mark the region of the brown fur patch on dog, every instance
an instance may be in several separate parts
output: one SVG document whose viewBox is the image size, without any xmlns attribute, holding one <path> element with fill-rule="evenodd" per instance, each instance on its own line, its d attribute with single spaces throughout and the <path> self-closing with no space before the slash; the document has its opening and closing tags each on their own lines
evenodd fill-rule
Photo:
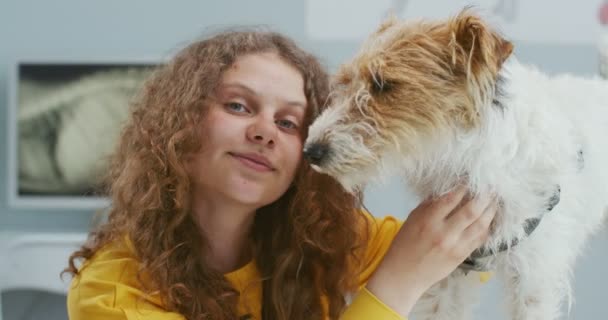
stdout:
<svg viewBox="0 0 608 320">
<path fill-rule="evenodd" d="M 511 53 L 513 45 L 504 39 L 469 10 L 465 10 L 453 18 L 442 21 L 399 22 L 392 19 L 385 22 L 367 41 L 352 62 L 341 67 L 334 80 L 334 90 L 340 97 L 351 97 L 348 117 L 363 117 L 382 128 L 377 132 L 389 139 L 423 133 L 430 133 L 442 128 L 458 126 L 468 129 L 478 125 L 480 110 L 492 98 L 497 75 L 503 62 Z"/>
</svg>

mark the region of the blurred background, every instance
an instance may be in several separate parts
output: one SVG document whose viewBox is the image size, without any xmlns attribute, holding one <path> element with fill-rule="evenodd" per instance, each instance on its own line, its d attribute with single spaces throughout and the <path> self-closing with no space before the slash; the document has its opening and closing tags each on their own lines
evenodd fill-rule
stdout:
<svg viewBox="0 0 608 320">
<path fill-rule="evenodd" d="M 389 12 L 403 18 L 444 17 L 457 13 L 464 5 L 475 4 L 515 45 L 515 54 L 523 62 L 534 64 L 544 71 L 553 74 L 564 72 L 597 77 L 602 67 L 603 39 L 608 33 L 602 22 L 608 20 L 608 7 L 600 0 L 560 1 L 543 0 L 529 1 L 480 1 L 428 0 L 424 1 L 302 0 L 287 1 L 273 0 L 173 1 L 115 0 L 95 1 L 59 0 L 52 1 L 0 0 L 0 308 L 0 320 L 67 319 L 64 293 L 67 282 L 60 282 L 59 275 L 70 252 L 85 238 L 96 208 L 104 204 L 104 199 L 72 196 L 70 192 L 58 193 L 50 187 L 32 192 L 23 192 L 22 180 L 25 168 L 33 172 L 45 165 L 43 150 L 34 148 L 31 154 L 17 154 L 18 146 L 36 146 L 38 136 L 49 138 L 49 134 L 36 132 L 26 137 L 26 126 L 53 128 L 53 116 L 38 116 L 66 105 L 50 99 L 42 99 L 25 112 L 25 100 L 35 94 L 52 94 L 54 89 L 77 93 L 83 88 L 71 86 L 66 79 L 82 72 L 118 65 L 124 66 L 153 64 L 170 58 L 174 52 L 190 42 L 208 33 L 236 25 L 264 25 L 293 37 L 301 45 L 319 56 L 331 71 L 354 54 L 361 42 Z M 608 231 L 603 231 L 591 240 L 574 271 L 574 304 L 569 319 L 608 319 L 605 290 L 608 286 Z M 407 190 L 395 179 L 380 185 L 371 186 L 366 192 L 366 205 L 376 215 L 395 215 L 403 219 L 416 204 L 416 199 L 407 196 Z M 504 319 L 499 282 L 493 279 L 486 287 L 475 319 Z M 67 66 L 55 79 L 43 79 L 48 92 L 25 78 L 47 72 L 44 65 Z M 89 153 L 85 139 L 83 146 L 65 153 L 66 161 L 78 162 Z M 89 145 L 92 151 L 101 150 L 103 145 Z M 95 99 L 89 105 L 104 104 Z M 33 65 L 43 69 L 27 69 Z"/>
</svg>

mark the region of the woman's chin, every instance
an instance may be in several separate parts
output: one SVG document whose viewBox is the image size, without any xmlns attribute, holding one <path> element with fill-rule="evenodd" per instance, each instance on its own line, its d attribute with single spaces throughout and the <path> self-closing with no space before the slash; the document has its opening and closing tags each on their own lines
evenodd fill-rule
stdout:
<svg viewBox="0 0 608 320">
<path fill-rule="evenodd" d="M 262 185 L 252 183 L 250 184 L 240 184 L 233 187 L 229 193 L 233 200 L 244 205 L 248 205 L 254 207 L 260 208 L 276 201 L 283 194 L 273 190 L 268 190 L 268 188 Z"/>
</svg>

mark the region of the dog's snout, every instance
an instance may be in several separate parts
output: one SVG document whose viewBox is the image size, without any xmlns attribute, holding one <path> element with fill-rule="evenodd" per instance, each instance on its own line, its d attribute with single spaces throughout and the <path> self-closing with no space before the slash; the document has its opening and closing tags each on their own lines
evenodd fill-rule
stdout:
<svg viewBox="0 0 608 320">
<path fill-rule="evenodd" d="M 329 149 L 328 145 L 321 143 L 316 143 L 305 146 L 303 152 L 305 157 L 310 163 L 319 165 L 328 153 Z"/>
</svg>

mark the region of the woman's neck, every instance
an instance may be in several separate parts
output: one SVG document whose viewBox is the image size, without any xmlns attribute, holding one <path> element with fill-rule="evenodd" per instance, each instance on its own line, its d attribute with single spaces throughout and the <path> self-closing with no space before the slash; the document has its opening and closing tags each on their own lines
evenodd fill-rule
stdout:
<svg viewBox="0 0 608 320">
<path fill-rule="evenodd" d="M 255 214 L 255 209 L 250 207 L 246 207 L 220 200 L 212 200 L 205 197 L 194 197 L 193 206 L 193 212 L 204 239 L 207 249 L 203 253 L 208 265 L 222 273 L 227 273 L 238 269 L 248 263 L 252 257 L 252 244 L 250 236 Z"/>
</svg>

